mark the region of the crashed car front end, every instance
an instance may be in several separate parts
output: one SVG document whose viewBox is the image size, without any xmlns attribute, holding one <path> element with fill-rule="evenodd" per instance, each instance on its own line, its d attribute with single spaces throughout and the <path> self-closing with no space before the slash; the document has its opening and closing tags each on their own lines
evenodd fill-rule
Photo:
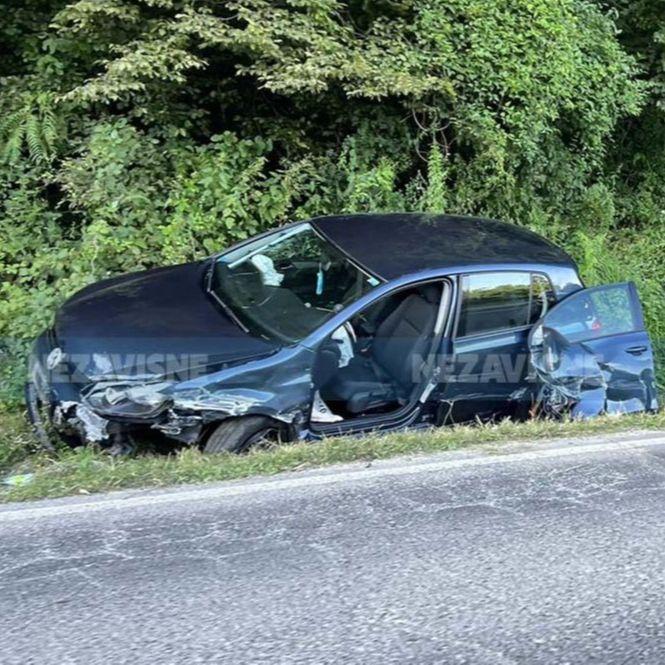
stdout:
<svg viewBox="0 0 665 665">
<path fill-rule="evenodd" d="M 299 436 L 311 395 L 311 351 L 300 346 L 286 347 L 264 357 L 197 368 L 195 373 L 120 374 L 112 368 L 103 354 L 95 353 L 87 364 L 80 359 L 71 358 L 55 344 L 53 331 L 48 331 L 37 339 L 30 357 L 26 394 L 29 416 L 44 447 L 52 449 L 51 434 L 54 429 L 65 441 L 100 444 L 104 447 L 117 446 L 126 450 L 144 432 L 157 432 L 177 442 L 192 444 L 199 442 L 208 426 L 228 418 L 249 415 L 267 416 L 282 424 L 291 438 Z"/>
</svg>

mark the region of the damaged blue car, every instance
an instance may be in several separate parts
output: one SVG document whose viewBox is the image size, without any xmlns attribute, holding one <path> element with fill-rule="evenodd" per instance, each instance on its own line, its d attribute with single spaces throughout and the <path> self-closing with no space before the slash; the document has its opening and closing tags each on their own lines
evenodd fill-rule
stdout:
<svg viewBox="0 0 665 665">
<path fill-rule="evenodd" d="M 60 307 L 52 327 L 37 339 L 31 354 L 26 392 L 29 414 L 47 447 L 52 429 L 71 443 L 88 442 L 126 450 L 142 437 L 155 434 L 211 452 L 239 452 L 266 441 L 310 440 L 330 436 L 508 417 L 525 418 L 537 413 L 590 417 L 600 414 L 656 410 L 657 402 L 652 349 L 634 284 L 628 283 L 585 288 L 572 259 L 565 252 L 524 228 L 486 219 L 422 214 L 366 214 L 323 217 L 278 228 L 205 260 L 108 279 L 83 289 Z"/>
</svg>

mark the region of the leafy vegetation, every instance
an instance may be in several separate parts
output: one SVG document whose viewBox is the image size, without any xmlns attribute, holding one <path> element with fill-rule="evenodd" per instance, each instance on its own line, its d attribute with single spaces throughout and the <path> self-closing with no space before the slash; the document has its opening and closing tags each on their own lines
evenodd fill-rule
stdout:
<svg viewBox="0 0 665 665">
<path fill-rule="evenodd" d="M 105 276 L 204 256 L 248 235 L 292 219 L 346 211 L 421 210 L 488 215 L 530 227 L 570 249 L 588 282 L 633 279 L 638 283 L 650 331 L 660 348 L 665 337 L 664 260 L 665 248 L 665 23 L 662 0 L 560 0 L 381 0 L 369 3 L 358 0 L 95 0 L 7 0 L 0 30 L 0 349 L 0 402 L 17 402 L 23 377 L 22 356 L 29 340 L 47 325 L 56 306 L 80 287 Z"/>
</svg>

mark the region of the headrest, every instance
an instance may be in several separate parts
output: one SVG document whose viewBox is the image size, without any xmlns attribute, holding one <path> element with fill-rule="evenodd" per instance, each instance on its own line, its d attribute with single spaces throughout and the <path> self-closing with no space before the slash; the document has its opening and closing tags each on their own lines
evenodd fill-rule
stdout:
<svg viewBox="0 0 665 665">
<path fill-rule="evenodd" d="M 441 286 L 437 284 L 430 284 L 423 287 L 419 290 L 420 295 L 430 304 L 438 304 L 440 300 L 441 296 Z"/>
</svg>

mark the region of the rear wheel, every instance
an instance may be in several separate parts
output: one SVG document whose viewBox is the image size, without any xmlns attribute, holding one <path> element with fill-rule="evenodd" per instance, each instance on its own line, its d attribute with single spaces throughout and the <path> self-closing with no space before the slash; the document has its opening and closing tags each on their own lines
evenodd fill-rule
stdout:
<svg viewBox="0 0 665 665">
<path fill-rule="evenodd" d="M 212 431 L 205 444 L 204 453 L 221 453 L 226 452 L 241 453 L 258 446 L 265 446 L 279 443 L 283 440 L 282 431 L 278 424 L 270 418 L 259 416 L 248 416 L 237 418 L 231 418 L 222 422 Z"/>
</svg>

